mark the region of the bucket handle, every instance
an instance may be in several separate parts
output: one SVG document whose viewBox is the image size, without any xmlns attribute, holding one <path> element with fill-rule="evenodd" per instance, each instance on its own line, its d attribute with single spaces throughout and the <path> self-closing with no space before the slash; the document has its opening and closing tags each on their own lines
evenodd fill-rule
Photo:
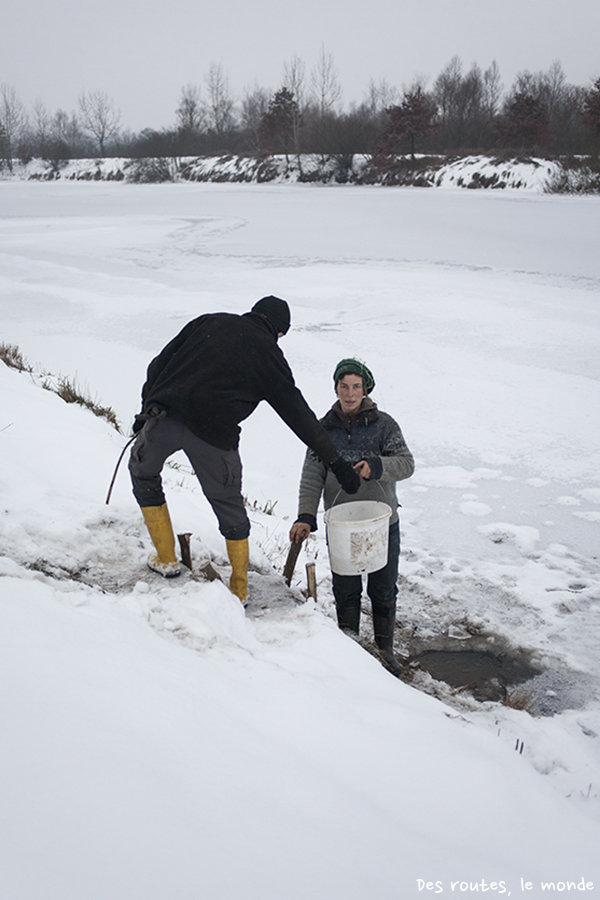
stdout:
<svg viewBox="0 0 600 900">
<path fill-rule="evenodd" d="M 334 507 L 338 498 L 343 491 L 343 488 L 340 488 L 337 493 L 331 505 L 330 509 Z M 384 500 L 386 496 L 383 488 L 379 480 L 375 480 L 375 484 L 381 489 Z"/>
</svg>

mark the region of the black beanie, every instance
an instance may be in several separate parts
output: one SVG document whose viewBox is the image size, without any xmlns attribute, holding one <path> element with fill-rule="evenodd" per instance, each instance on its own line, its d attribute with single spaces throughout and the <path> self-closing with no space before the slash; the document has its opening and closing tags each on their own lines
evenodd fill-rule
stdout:
<svg viewBox="0 0 600 900">
<path fill-rule="evenodd" d="M 252 308 L 252 312 L 263 316 L 274 326 L 278 334 L 286 334 L 290 328 L 291 318 L 289 306 L 286 301 L 274 296 L 267 296 L 259 300 Z"/>
</svg>

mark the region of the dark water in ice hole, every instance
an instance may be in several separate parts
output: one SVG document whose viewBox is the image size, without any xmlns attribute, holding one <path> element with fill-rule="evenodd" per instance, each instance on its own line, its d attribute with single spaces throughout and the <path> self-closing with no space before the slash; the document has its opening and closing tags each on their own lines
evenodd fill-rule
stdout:
<svg viewBox="0 0 600 900">
<path fill-rule="evenodd" d="M 490 652 L 474 650 L 430 650 L 413 657 L 410 661 L 429 673 L 436 680 L 442 681 L 455 688 L 468 687 L 477 700 L 504 700 L 507 693 L 507 687 L 522 684 L 540 674 L 540 670 L 534 667 L 527 660 L 511 657 L 505 654 L 497 656 Z"/>
<path fill-rule="evenodd" d="M 458 650 L 427 650 L 411 655 L 408 662 L 419 666 L 437 680 L 444 682 L 459 692 L 461 688 L 466 689 L 479 701 L 504 701 L 508 699 L 509 705 L 516 705 L 511 698 L 525 701 L 525 710 L 536 716 L 551 716 L 568 709 L 581 709 L 588 703 L 591 697 L 600 694 L 600 680 L 588 674 L 572 671 L 559 663 L 552 667 L 542 670 L 531 663 L 526 652 L 505 650 L 495 654 L 489 651 L 465 648 Z"/>
</svg>

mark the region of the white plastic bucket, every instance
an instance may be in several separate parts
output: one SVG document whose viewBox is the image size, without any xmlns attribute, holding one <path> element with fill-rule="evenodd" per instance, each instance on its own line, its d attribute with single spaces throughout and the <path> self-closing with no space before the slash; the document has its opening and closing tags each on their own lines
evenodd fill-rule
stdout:
<svg viewBox="0 0 600 900">
<path fill-rule="evenodd" d="M 338 575 L 349 575 L 364 574 L 377 571 L 386 565 L 388 554 L 389 530 L 389 521 L 392 511 L 389 505 L 380 501 L 352 501 L 331 507 L 325 514 L 331 570 Z"/>
</svg>

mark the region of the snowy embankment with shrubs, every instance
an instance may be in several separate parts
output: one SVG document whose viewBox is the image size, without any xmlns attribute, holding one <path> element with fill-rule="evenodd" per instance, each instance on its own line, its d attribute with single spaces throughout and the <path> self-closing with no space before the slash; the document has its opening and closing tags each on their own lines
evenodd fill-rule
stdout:
<svg viewBox="0 0 600 900">
<path fill-rule="evenodd" d="M 526 192 L 421 191 L 293 185 L 28 183 L 15 179 L 0 183 L 2 344 L 21 350 L 1 366 L 0 668 L 1 896 L 16 900 L 160 900 L 208 896 L 213 900 L 409 900 L 435 894 L 539 897 L 600 892 L 600 585 L 598 551 L 600 522 L 599 383 L 600 203 L 594 198 L 561 198 Z M 309 403 L 321 416 L 333 400 L 331 373 L 340 357 L 357 354 L 374 370 L 376 402 L 399 421 L 418 466 L 412 479 L 401 484 L 402 542 L 397 651 L 407 656 L 428 648 L 484 648 L 525 656 L 540 672 L 516 695 L 483 702 L 416 669 L 412 685 L 397 680 L 335 625 L 322 519 L 288 590 L 282 578 L 304 449 L 269 408 L 261 407 L 243 426 L 244 487 L 251 517 L 251 602 L 246 612 L 223 585 L 188 575 L 166 583 L 144 566 L 150 545 L 123 466 L 108 507 L 105 493 L 135 413 L 147 363 L 189 319 L 209 311 L 245 312 L 262 294 L 285 296 L 292 308 L 292 330 L 281 343 Z M 183 456 L 164 471 L 176 532 L 189 532 L 196 571 L 207 558 L 227 577 L 223 539 Z M 124 433 L 54 391 L 69 378 L 96 406 L 113 408 Z M 318 600 L 304 598 L 304 562 L 317 563 Z M 364 614 L 363 641 L 369 645 L 368 614 Z"/>
<path fill-rule="evenodd" d="M 559 162 L 540 158 L 503 156 L 498 158 L 476 155 L 452 159 L 418 155 L 413 159 L 404 156 L 384 171 L 375 167 L 369 157 L 360 154 L 329 156 L 316 155 L 255 157 L 226 154 L 219 156 L 138 159 L 112 158 L 58 161 L 35 159 L 25 164 L 14 163 L 14 177 L 33 180 L 127 181 L 137 183 L 152 183 L 174 181 L 253 183 L 289 183 L 302 182 L 397 185 L 427 187 L 483 189 L 520 189 L 543 191 L 549 182 L 559 177 L 564 170 Z"/>
</svg>

